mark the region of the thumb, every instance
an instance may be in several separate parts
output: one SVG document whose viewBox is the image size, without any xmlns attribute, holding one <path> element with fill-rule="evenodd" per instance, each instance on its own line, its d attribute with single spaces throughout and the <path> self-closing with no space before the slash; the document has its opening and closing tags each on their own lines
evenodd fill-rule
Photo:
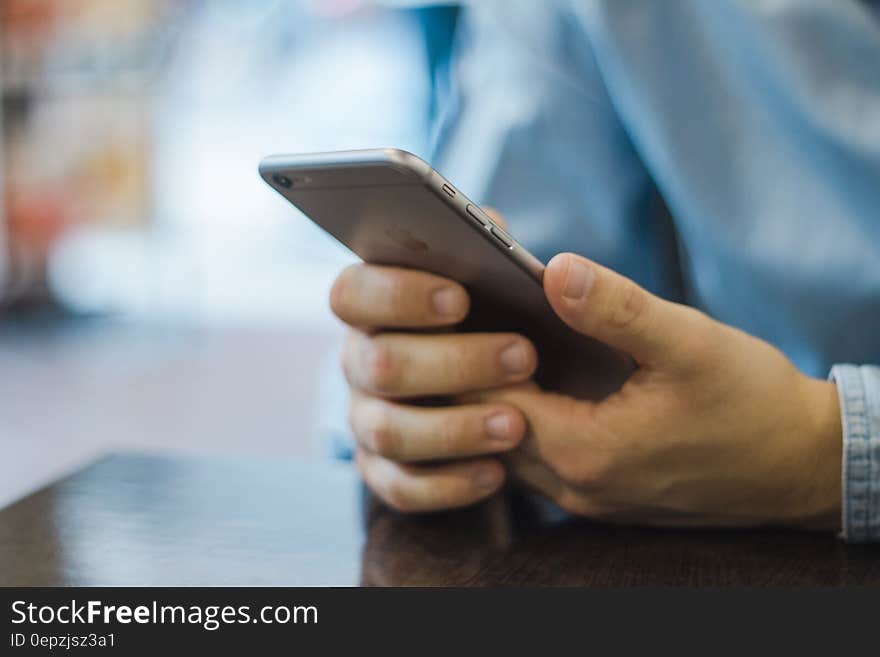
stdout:
<svg viewBox="0 0 880 657">
<path fill-rule="evenodd" d="M 664 300 L 651 294 L 629 279 L 575 254 L 559 254 L 552 259 L 545 269 L 543 281 L 546 296 L 554 311 L 573 329 L 629 354 L 641 365 L 655 364 L 661 360 L 667 360 L 675 353 L 680 353 L 680 344 L 688 342 L 687 335 L 694 325 L 697 314 L 693 309 Z"/>
</svg>

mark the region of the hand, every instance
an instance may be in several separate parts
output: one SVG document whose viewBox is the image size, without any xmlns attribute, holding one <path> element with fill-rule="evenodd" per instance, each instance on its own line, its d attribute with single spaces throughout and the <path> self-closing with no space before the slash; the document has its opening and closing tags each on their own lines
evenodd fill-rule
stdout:
<svg viewBox="0 0 880 657">
<path fill-rule="evenodd" d="M 574 514 L 621 521 L 661 525 L 747 526 L 768 524 L 829 529 L 839 529 L 841 494 L 841 426 L 835 385 L 802 375 L 782 353 L 762 340 L 718 322 L 693 309 L 656 298 L 627 279 L 581 257 L 569 254 L 556 256 L 546 268 L 544 290 L 554 310 L 572 328 L 632 355 L 639 367 L 620 391 L 598 403 L 543 392 L 531 383 L 467 396 L 471 403 L 510 403 L 523 411 L 529 424 L 528 436 L 516 452 L 506 456 L 510 476 L 540 491 Z"/>
<path fill-rule="evenodd" d="M 342 364 L 351 388 L 350 423 L 357 440 L 356 461 L 368 486 L 389 505 L 404 511 L 425 511 L 469 505 L 490 495 L 502 486 L 506 473 L 497 455 L 514 449 L 525 435 L 525 422 L 520 411 L 505 402 L 479 402 L 449 406 L 426 406 L 423 399 L 458 395 L 526 381 L 534 371 L 538 361 L 533 345 L 522 336 L 508 333 L 454 333 L 449 330 L 467 316 L 470 302 L 465 288 L 453 281 L 423 272 L 392 267 L 355 265 L 342 272 L 331 290 L 331 308 L 349 327 Z M 428 333 L 425 329 L 446 329 L 440 333 Z"/>
</svg>

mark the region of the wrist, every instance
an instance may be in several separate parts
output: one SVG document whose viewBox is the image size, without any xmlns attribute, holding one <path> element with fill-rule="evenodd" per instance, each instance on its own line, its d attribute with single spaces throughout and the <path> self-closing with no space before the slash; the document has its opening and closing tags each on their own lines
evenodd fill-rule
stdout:
<svg viewBox="0 0 880 657">
<path fill-rule="evenodd" d="M 805 435 L 801 436 L 805 459 L 795 459 L 802 464 L 803 470 L 800 474 L 804 492 L 799 515 L 799 526 L 811 529 L 839 532 L 841 527 L 843 441 L 840 404 L 836 385 L 832 382 L 808 377 L 804 377 L 805 400 L 804 405 Z"/>
</svg>

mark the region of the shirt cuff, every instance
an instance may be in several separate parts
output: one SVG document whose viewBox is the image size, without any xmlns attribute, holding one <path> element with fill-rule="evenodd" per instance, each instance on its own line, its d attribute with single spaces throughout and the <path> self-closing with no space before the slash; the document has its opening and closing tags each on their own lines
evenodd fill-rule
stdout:
<svg viewBox="0 0 880 657">
<path fill-rule="evenodd" d="M 880 541 L 880 367 L 839 364 L 832 367 L 830 377 L 837 385 L 841 407 L 843 441 L 841 538 L 851 542 Z"/>
</svg>

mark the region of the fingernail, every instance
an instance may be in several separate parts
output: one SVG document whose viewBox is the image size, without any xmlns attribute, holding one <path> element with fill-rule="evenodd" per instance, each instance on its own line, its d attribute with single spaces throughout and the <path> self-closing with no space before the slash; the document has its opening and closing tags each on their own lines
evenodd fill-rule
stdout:
<svg viewBox="0 0 880 657">
<path fill-rule="evenodd" d="M 518 341 L 505 348 L 500 355 L 500 361 L 505 371 L 511 375 L 520 374 L 528 370 L 529 364 L 529 354 L 524 344 Z"/>
<path fill-rule="evenodd" d="M 511 436 L 512 425 L 510 417 L 507 413 L 497 413 L 488 417 L 485 422 L 486 430 L 490 437 L 497 440 L 508 441 Z"/>
<path fill-rule="evenodd" d="M 562 293 L 563 297 L 573 300 L 578 300 L 583 298 L 587 293 L 593 277 L 593 271 L 575 257 L 569 257 Z"/>
<path fill-rule="evenodd" d="M 486 467 L 478 469 L 474 477 L 474 483 L 478 488 L 489 489 L 494 489 L 500 482 L 500 474 L 498 469 L 494 467 Z"/>
<path fill-rule="evenodd" d="M 438 315 L 445 316 L 457 316 L 461 314 L 465 301 L 463 293 L 455 287 L 445 287 L 437 290 L 432 294 L 432 301 L 435 311 Z"/>
</svg>

